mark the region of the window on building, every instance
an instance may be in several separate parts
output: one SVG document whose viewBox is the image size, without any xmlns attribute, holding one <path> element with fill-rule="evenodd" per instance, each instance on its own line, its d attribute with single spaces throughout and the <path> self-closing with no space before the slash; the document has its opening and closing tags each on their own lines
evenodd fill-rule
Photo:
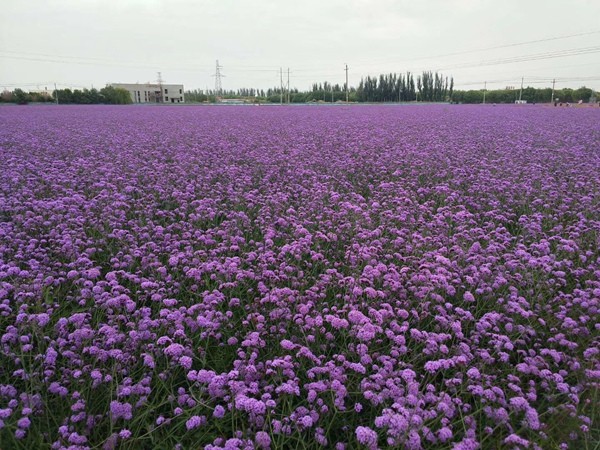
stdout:
<svg viewBox="0 0 600 450">
<path fill-rule="evenodd" d="M 165 88 L 165 94 L 168 94 L 168 89 Z"/>
<path fill-rule="evenodd" d="M 183 101 L 183 97 L 180 97 L 180 101 Z"/>
<path fill-rule="evenodd" d="M 165 96 L 165 101 L 168 101 L 169 100 L 168 96 Z"/>
<path fill-rule="evenodd" d="M 179 93 L 182 94 L 182 89 L 179 89 Z"/>
</svg>

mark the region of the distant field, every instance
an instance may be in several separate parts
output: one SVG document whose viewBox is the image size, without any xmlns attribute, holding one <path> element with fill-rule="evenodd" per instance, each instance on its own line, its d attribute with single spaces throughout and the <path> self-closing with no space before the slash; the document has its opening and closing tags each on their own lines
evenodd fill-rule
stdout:
<svg viewBox="0 0 600 450">
<path fill-rule="evenodd" d="M 429 105 L 420 107 L 366 106 L 267 108 L 49 106 L 0 108 L 0 449 L 245 449 L 336 448 L 475 449 L 479 448 L 598 449 L 600 429 L 600 108 Z"/>
</svg>

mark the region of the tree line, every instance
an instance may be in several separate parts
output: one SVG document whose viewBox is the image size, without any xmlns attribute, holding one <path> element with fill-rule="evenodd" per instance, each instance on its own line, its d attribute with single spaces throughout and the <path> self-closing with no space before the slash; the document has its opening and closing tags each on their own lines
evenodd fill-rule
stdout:
<svg viewBox="0 0 600 450">
<path fill-rule="evenodd" d="M 411 102 L 415 101 L 430 102 L 483 103 L 485 90 L 454 90 L 454 80 L 436 72 L 428 71 L 416 76 L 409 72 L 402 74 L 393 73 L 362 77 L 358 87 L 349 87 L 348 98 L 350 102 Z M 332 103 L 346 100 L 345 84 L 333 84 L 326 81 L 312 84 L 310 89 L 303 91 L 293 88 L 288 91 L 277 87 L 267 89 L 249 88 L 242 88 L 235 90 L 225 90 L 219 95 L 213 90 L 191 90 L 185 92 L 185 102 L 215 102 L 218 97 L 256 102 L 279 103 L 283 97 L 283 102 L 287 102 L 288 94 L 290 103 L 300 103 L 321 102 Z M 50 103 L 56 102 L 56 96 L 61 104 L 131 104 L 132 100 L 128 90 L 108 86 L 101 89 L 61 89 L 49 92 L 26 92 L 21 89 L 3 92 L 0 96 L 0 102 L 26 104 L 31 102 Z M 536 88 L 528 86 L 520 93 L 520 89 L 498 89 L 485 91 L 485 103 L 513 103 L 520 98 L 530 103 L 550 103 L 552 96 L 552 88 Z M 555 90 L 554 97 L 557 101 L 565 103 L 587 102 L 594 97 L 594 91 L 586 86 L 577 89 L 565 88 Z"/>
<path fill-rule="evenodd" d="M 550 103 L 552 99 L 552 88 L 535 88 L 528 85 L 520 94 L 520 89 L 505 89 L 489 90 L 485 91 L 485 99 L 486 103 L 514 103 L 521 95 L 521 100 L 525 100 L 529 103 Z M 581 100 L 585 103 L 589 102 L 594 95 L 594 91 L 586 87 L 582 87 L 577 89 L 566 88 L 554 90 L 554 99 L 559 102 L 566 103 L 575 103 Z M 459 103 L 483 103 L 484 97 L 484 90 L 460 90 L 454 92 L 452 96 L 452 101 Z"/>
<path fill-rule="evenodd" d="M 26 92 L 21 89 L 15 89 L 12 91 L 4 91 L 0 96 L 0 102 L 9 103 L 26 104 L 31 102 L 48 103 L 55 103 L 57 98 L 59 104 L 131 104 L 132 102 L 130 94 L 127 90 L 110 86 L 107 86 L 99 90 L 94 88 L 81 90 L 61 89 L 55 90 L 51 92 Z"/>
<path fill-rule="evenodd" d="M 426 71 L 416 76 L 409 72 L 405 74 L 390 73 L 372 77 L 368 76 L 361 78 L 358 87 L 350 87 L 348 91 L 348 100 L 352 102 L 408 102 L 413 101 L 436 102 L 449 101 L 453 94 L 454 80 L 437 72 Z M 196 90 L 186 91 L 186 102 L 215 102 L 218 97 L 232 99 L 240 99 L 272 103 L 287 102 L 288 94 L 290 103 L 324 102 L 338 102 L 346 100 L 346 84 L 333 84 L 326 81 L 312 84 L 311 88 L 305 91 L 301 91 L 296 88 L 288 90 L 277 87 L 266 89 L 245 88 L 234 90 L 223 90 L 219 95 L 213 90 Z"/>
<path fill-rule="evenodd" d="M 403 74 L 394 73 L 363 77 L 357 88 L 349 87 L 349 102 L 410 102 L 415 101 L 432 102 L 483 103 L 484 90 L 454 90 L 454 77 L 448 77 L 436 72 L 426 71 L 416 76 L 410 72 Z M 324 83 L 314 83 L 309 90 L 301 92 L 297 89 L 290 89 L 290 103 L 323 102 L 337 102 L 346 100 L 345 85 Z M 268 90 L 254 89 L 241 89 L 222 92 L 222 98 L 234 98 L 262 102 L 280 103 L 282 89 L 277 87 Z M 586 86 L 576 89 L 566 88 L 554 90 L 554 98 L 559 102 L 575 103 L 580 100 L 587 102 L 594 97 L 594 91 Z M 485 103 L 513 103 L 519 99 L 520 89 L 498 89 L 485 91 Z M 552 88 L 535 88 L 528 85 L 521 94 L 521 99 L 531 103 L 551 103 Z M 186 101 L 215 102 L 215 91 L 197 91 L 186 91 Z M 287 92 L 283 90 L 283 102 L 287 101 Z M 595 95 L 600 99 L 600 93 Z"/>
<path fill-rule="evenodd" d="M 235 90 L 223 90 L 219 95 L 213 90 L 190 90 L 185 92 L 185 98 L 186 102 L 215 102 L 217 98 L 240 99 L 256 102 L 279 103 L 280 101 L 287 102 L 288 94 L 290 103 L 325 102 L 330 102 L 345 101 L 345 87 L 338 84 L 332 84 L 326 81 L 322 83 L 313 83 L 310 89 L 305 91 L 301 91 L 297 88 L 283 89 L 280 87 L 275 87 L 266 89 L 247 88 L 243 88 Z M 357 101 L 356 96 L 356 89 L 351 87 L 349 93 L 350 97 L 350 101 Z"/>
</svg>

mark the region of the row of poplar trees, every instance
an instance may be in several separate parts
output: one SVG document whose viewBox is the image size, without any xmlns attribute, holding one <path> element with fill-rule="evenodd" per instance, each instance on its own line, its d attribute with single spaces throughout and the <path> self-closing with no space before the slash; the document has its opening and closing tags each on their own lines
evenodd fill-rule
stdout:
<svg viewBox="0 0 600 450">
<path fill-rule="evenodd" d="M 357 101 L 362 102 L 404 102 L 415 101 L 440 102 L 449 100 L 452 96 L 454 85 L 453 77 L 449 78 L 437 72 L 425 71 L 420 75 L 414 76 L 410 71 L 405 74 L 398 74 L 394 73 L 386 74 L 382 74 L 377 77 L 366 76 L 366 78 L 362 78 L 357 89 Z"/>
</svg>

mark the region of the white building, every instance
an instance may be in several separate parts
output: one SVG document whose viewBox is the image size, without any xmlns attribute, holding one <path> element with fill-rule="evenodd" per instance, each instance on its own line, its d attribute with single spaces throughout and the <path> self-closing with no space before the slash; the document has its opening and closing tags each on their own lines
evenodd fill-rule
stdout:
<svg viewBox="0 0 600 450">
<path fill-rule="evenodd" d="M 223 104 L 231 104 L 236 105 L 245 104 L 246 102 L 242 99 L 220 99 L 219 98 L 218 103 Z"/>
<path fill-rule="evenodd" d="M 121 83 L 111 83 L 110 86 L 117 88 L 121 88 L 126 90 L 130 93 L 133 103 L 184 103 L 184 88 L 182 84 L 169 84 L 137 83 L 133 84 Z"/>
</svg>

